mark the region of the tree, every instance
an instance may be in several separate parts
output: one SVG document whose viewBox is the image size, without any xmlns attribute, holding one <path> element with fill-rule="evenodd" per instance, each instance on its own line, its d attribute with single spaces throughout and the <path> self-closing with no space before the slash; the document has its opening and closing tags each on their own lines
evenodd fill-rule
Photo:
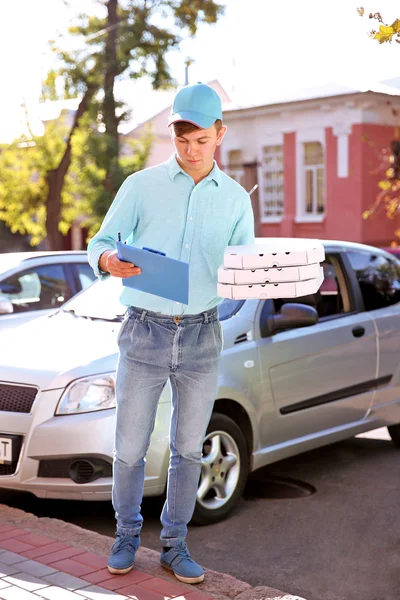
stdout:
<svg viewBox="0 0 400 600">
<path fill-rule="evenodd" d="M 167 52 L 177 49 L 181 40 L 178 30 L 194 36 L 200 23 L 214 24 L 223 11 L 222 6 L 210 0 L 96 0 L 104 15 L 78 15 L 76 24 L 71 25 L 68 30 L 69 36 L 78 40 L 78 48 L 69 52 L 62 48 L 62 39 L 51 43 L 58 60 L 58 69 L 49 73 L 43 88 L 43 100 L 58 98 L 55 90 L 57 78 L 61 78 L 64 83 L 64 98 L 78 97 L 80 101 L 71 128 L 58 138 L 56 131 L 48 131 L 43 140 L 35 138 L 19 140 L 0 153 L 0 217 L 16 231 L 33 233 L 32 243 L 37 243 L 47 234 L 50 250 L 62 249 L 62 233 L 67 232 L 77 206 L 86 211 L 86 225 L 95 228 L 103 217 L 115 193 L 128 173 L 143 166 L 149 147 L 149 139 L 134 145 L 134 154 L 121 156 L 118 126 L 128 115 L 127 108 L 115 100 L 114 86 L 117 79 L 150 77 L 154 90 L 174 85 L 167 62 Z M 15 173 L 9 170 L 4 181 L 1 176 L 5 165 L 18 163 Z"/>
<path fill-rule="evenodd" d="M 69 33 L 77 38 L 86 40 L 86 53 L 79 50 L 68 53 L 57 51 L 62 65 L 60 71 L 66 79 L 76 80 L 76 65 L 80 66 L 78 73 L 87 73 L 90 65 L 94 64 L 93 68 L 101 80 L 99 87 L 101 95 L 92 103 L 93 115 L 103 128 L 105 151 L 96 153 L 97 164 L 105 169 L 102 194 L 95 200 L 94 211 L 102 216 L 125 177 L 119 158 L 120 152 L 119 125 L 129 114 L 125 106 L 115 100 L 115 81 L 127 78 L 135 80 L 145 76 L 150 78 L 154 89 L 164 89 L 174 86 L 167 60 L 168 52 L 178 48 L 181 40 L 179 31 L 194 36 L 200 23 L 214 24 L 223 12 L 223 7 L 211 0 L 98 0 L 97 5 L 104 7 L 104 17 L 80 15 L 77 23 L 69 28 Z M 80 83 L 86 84 L 84 76 Z"/>
<path fill-rule="evenodd" d="M 47 124 L 43 135 L 32 135 L 22 137 L 10 144 L 0 146 L 0 218 L 14 234 L 31 235 L 31 245 L 37 245 L 47 236 L 50 229 L 59 231 L 60 236 L 67 234 L 72 223 L 79 217 L 82 226 L 87 228 L 92 235 L 99 227 L 103 216 L 96 213 L 93 209 L 96 199 L 102 194 L 105 169 L 98 165 L 94 159 L 95 154 L 107 151 L 102 135 L 93 124 L 88 110 L 81 118 L 81 126 L 74 129 L 73 135 L 70 127 L 66 125 L 63 113 L 58 119 Z M 131 151 L 120 158 L 121 169 L 124 177 L 145 167 L 151 144 L 151 134 L 146 134 L 142 139 L 130 141 Z M 59 211 L 58 222 L 54 212 L 50 213 L 54 206 L 46 204 L 50 191 L 49 178 L 60 165 L 63 169 L 66 153 L 69 166 L 63 175 L 63 188 L 59 190 L 61 202 L 56 206 Z"/>
<path fill-rule="evenodd" d="M 384 173 L 382 180 L 378 184 L 380 189 L 376 201 L 372 207 L 363 213 L 363 218 L 367 219 L 371 217 L 379 207 L 383 204 L 387 217 L 393 220 L 400 214 L 400 136 L 398 131 L 396 137 L 390 143 L 390 149 L 384 150 L 382 154 L 382 169 Z M 375 13 L 369 13 L 369 18 L 376 20 L 380 23 L 378 32 L 374 29 L 370 31 L 370 36 L 381 44 L 384 43 L 390 43 L 394 40 L 395 42 L 400 43 L 400 19 L 396 19 L 391 25 L 385 24 L 380 13 Z M 362 7 L 358 9 L 360 16 L 364 16 L 364 10 Z M 395 235 L 400 238 L 400 230 L 396 230 Z M 393 114 L 397 117 L 397 112 L 393 108 Z"/>
</svg>

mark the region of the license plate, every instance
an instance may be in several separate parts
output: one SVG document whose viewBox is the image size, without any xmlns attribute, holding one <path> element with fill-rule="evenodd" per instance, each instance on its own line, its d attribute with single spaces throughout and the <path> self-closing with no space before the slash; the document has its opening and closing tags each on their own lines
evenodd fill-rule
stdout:
<svg viewBox="0 0 400 600">
<path fill-rule="evenodd" d="M 11 464 L 12 462 L 12 440 L 13 439 L 0 437 L 0 464 Z"/>
</svg>

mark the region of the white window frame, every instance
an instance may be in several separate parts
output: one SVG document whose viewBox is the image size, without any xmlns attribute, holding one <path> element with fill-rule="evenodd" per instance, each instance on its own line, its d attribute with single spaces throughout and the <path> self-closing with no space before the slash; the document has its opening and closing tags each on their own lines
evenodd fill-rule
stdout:
<svg viewBox="0 0 400 600">
<path fill-rule="evenodd" d="M 326 218 L 327 212 L 326 177 L 326 150 L 325 129 L 311 129 L 306 131 L 301 131 L 296 134 L 296 214 L 295 223 L 323 222 Z M 305 174 L 307 169 L 317 169 L 316 165 L 305 167 L 304 162 L 305 155 L 304 148 L 304 144 L 310 142 L 319 142 L 322 146 L 324 161 L 324 187 L 325 211 L 323 214 L 313 213 L 311 214 L 306 212 L 306 181 Z"/>
<path fill-rule="evenodd" d="M 280 133 L 275 135 L 267 136 L 261 140 L 258 152 L 258 171 L 257 175 L 259 184 L 259 208 L 260 222 L 270 224 L 277 223 L 281 223 L 285 216 L 285 196 L 283 202 L 282 214 L 273 216 L 264 216 L 264 199 L 265 201 L 264 193 L 264 181 L 263 148 L 271 146 L 282 146 L 283 161 L 284 159 L 284 135 Z M 285 186 L 284 171 L 284 162 L 283 165 L 283 186 Z"/>
</svg>

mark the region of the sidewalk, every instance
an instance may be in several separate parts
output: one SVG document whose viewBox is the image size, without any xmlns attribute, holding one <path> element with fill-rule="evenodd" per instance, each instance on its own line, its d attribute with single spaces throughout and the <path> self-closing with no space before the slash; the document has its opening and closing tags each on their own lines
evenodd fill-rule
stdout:
<svg viewBox="0 0 400 600">
<path fill-rule="evenodd" d="M 265 586 L 255 587 L 230 575 L 207 569 L 204 582 L 194 585 L 180 583 L 170 571 L 166 570 L 160 565 L 158 552 L 141 546 L 136 556 L 135 567 L 130 573 L 120 576 L 110 574 L 106 566 L 108 555 L 114 539 L 61 520 L 47 517 L 39 517 L 19 509 L 0 504 L 0 600 L 126 600 L 130 599 L 141 600 L 306 600 L 297 596 Z"/>
<path fill-rule="evenodd" d="M 158 578 L 136 569 L 124 576 L 112 575 L 107 571 L 107 558 L 38 534 L 30 533 L 26 530 L 9 525 L 0 525 L 0 598 L 6 600 L 36 600 L 41 599 L 60 600 L 126 600 L 134 598 L 138 600 L 167 600 L 173 598 L 192 600 L 211 600 L 210 596 L 197 592 L 193 585 L 188 589 L 186 585 Z"/>
</svg>

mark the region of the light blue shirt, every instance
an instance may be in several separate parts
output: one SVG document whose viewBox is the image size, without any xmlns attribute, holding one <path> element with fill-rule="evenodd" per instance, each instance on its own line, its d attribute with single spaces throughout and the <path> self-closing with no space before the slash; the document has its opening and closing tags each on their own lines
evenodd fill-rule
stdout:
<svg viewBox="0 0 400 600">
<path fill-rule="evenodd" d="M 99 231 L 90 241 L 88 247 L 89 262 L 98 277 L 103 278 L 110 276 L 99 270 L 98 261 L 103 251 L 115 249 L 119 231 L 123 240 L 140 248 L 144 246 L 163 252 L 169 257 L 189 263 L 189 305 L 182 304 L 124 286 L 121 296 L 122 304 L 168 315 L 197 314 L 213 308 L 223 300 L 217 296 L 217 272 L 223 261 L 225 248 L 229 245 L 254 244 L 254 217 L 249 194 L 236 182 L 220 170 L 216 163 L 208 176 L 195 185 L 193 179 L 182 169 L 173 155 L 167 162 L 131 175 L 123 183 L 106 215 Z"/>
</svg>

